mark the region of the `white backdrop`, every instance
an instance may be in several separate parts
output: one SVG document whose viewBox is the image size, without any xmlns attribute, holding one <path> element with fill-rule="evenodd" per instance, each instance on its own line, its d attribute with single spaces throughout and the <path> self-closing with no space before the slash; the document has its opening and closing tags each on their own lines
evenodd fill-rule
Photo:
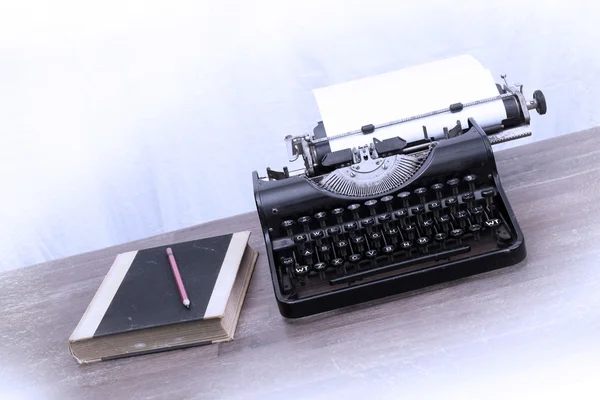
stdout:
<svg viewBox="0 0 600 400">
<path fill-rule="evenodd" d="M 472 54 L 498 76 L 504 72 L 524 84 L 528 94 L 539 88 L 545 92 L 550 107 L 547 116 L 534 118 L 535 141 L 597 125 L 600 117 L 599 40 L 600 14 L 592 1 L 372 1 L 253 1 L 141 2 L 5 2 L 0 5 L 0 249 L 0 271 L 113 245 L 254 209 L 250 172 L 271 166 L 280 169 L 287 161 L 282 137 L 310 130 L 320 118 L 311 89 L 464 53 Z"/>
</svg>

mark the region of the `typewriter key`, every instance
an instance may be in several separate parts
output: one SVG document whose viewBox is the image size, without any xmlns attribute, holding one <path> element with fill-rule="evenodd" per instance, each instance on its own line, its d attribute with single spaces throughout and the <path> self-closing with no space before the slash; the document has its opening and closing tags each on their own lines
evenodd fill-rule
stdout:
<svg viewBox="0 0 600 400">
<path fill-rule="evenodd" d="M 374 223 L 375 222 L 373 218 L 366 218 L 361 221 L 361 226 L 365 228 L 366 228 L 367 233 L 369 233 L 369 234 L 373 231 L 373 227 Z"/>
<path fill-rule="evenodd" d="M 304 260 L 304 263 L 310 266 L 313 264 L 313 251 L 309 249 L 305 249 L 302 253 L 302 256 Z"/>
<path fill-rule="evenodd" d="M 316 241 L 317 245 L 321 245 L 322 243 L 323 237 L 324 239 L 325 234 L 323 230 L 317 230 L 310 233 L 310 239 Z"/>
<path fill-rule="evenodd" d="M 305 232 L 309 232 L 310 230 L 310 224 L 311 218 L 308 216 L 303 216 L 298 219 L 298 223 L 302 224 Z"/>
<path fill-rule="evenodd" d="M 388 256 L 388 261 L 391 261 L 393 253 L 394 253 L 395 249 L 396 248 L 392 245 L 387 245 L 382 248 L 382 252 L 383 254 Z"/>
<path fill-rule="evenodd" d="M 360 204 L 353 204 L 349 206 L 348 205 L 348 210 L 350 210 L 352 214 L 354 220 L 358 220 L 360 217 L 359 212 Z"/>
<path fill-rule="evenodd" d="M 450 197 L 445 200 L 445 204 L 450 210 L 451 214 L 452 214 L 456 213 L 457 209 L 458 201 L 456 197 Z"/>
<path fill-rule="evenodd" d="M 378 251 L 374 249 L 370 249 L 365 252 L 365 256 L 371 263 L 371 267 L 375 267 L 375 264 L 378 253 Z"/>
<path fill-rule="evenodd" d="M 437 233 L 434 237 L 434 240 L 439 244 L 441 249 L 445 249 L 445 244 L 447 237 L 446 233 L 440 232 L 441 233 Z"/>
<path fill-rule="evenodd" d="M 450 218 L 448 215 L 442 215 L 438 218 L 438 222 L 443 232 L 445 233 L 447 232 L 449 228 Z"/>
<path fill-rule="evenodd" d="M 450 187 L 454 196 L 457 196 L 459 192 L 458 191 L 458 187 L 460 183 L 460 181 L 458 178 L 454 178 L 447 181 L 447 185 Z"/>
<path fill-rule="evenodd" d="M 493 198 L 496 194 L 494 189 L 487 189 L 481 191 L 481 196 L 485 199 L 486 205 L 493 217 L 494 215 L 494 211 Z"/>
<path fill-rule="evenodd" d="M 473 192 L 470 192 L 463 195 L 462 196 L 462 201 L 467 205 L 467 209 L 470 210 L 472 209 L 475 201 L 475 196 Z"/>
<path fill-rule="evenodd" d="M 475 186 L 476 176 L 477 175 L 472 174 L 468 175 L 463 178 L 465 182 L 467 182 L 469 189 L 470 192 L 474 192 L 475 190 Z"/>
<path fill-rule="evenodd" d="M 393 196 L 389 196 L 389 195 L 387 196 L 383 196 L 385 197 L 381 198 L 381 202 L 383 202 L 385 206 L 386 210 L 386 211 L 391 212 L 393 208 L 392 202 L 393 200 Z"/>
<path fill-rule="evenodd" d="M 414 223 L 409 223 L 402 227 L 403 230 L 406 234 L 409 241 L 413 240 L 415 234 L 416 228 Z"/>
<path fill-rule="evenodd" d="M 382 239 L 381 233 L 377 232 L 373 232 L 369 234 L 369 237 L 372 247 L 377 248 L 379 248 L 381 245 L 381 237 Z"/>
<path fill-rule="evenodd" d="M 286 231 L 287 236 L 292 236 L 293 234 L 293 226 L 295 225 L 295 221 L 291 220 L 286 220 L 281 223 L 281 227 Z"/>
<path fill-rule="evenodd" d="M 442 192 L 444 187 L 444 184 L 440 183 L 436 183 L 431 186 L 431 188 L 434 192 L 437 200 L 441 200 L 443 196 Z"/>
<path fill-rule="evenodd" d="M 352 254 L 348 257 L 348 261 L 352 264 L 356 271 L 357 269 L 358 271 L 358 265 L 360 262 L 362 258 L 363 257 L 359 254 Z"/>
<path fill-rule="evenodd" d="M 325 213 L 327 212 L 319 212 L 314 215 L 314 218 L 318 221 L 319 225 L 321 228 L 325 228 L 326 226 L 326 221 L 325 219 L 327 214 Z"/>
<path fill-rule="evenodd" d="M 333 238 L 334 241 L 340 241 L 339 236 L 341 233 L 341 228 L 338 226 L 334 226 L 333 227 L 329 227 L 326 231 L 328 236 Z"/>
<path fill-rule="evenodd" d="M 326 270 L 328 265 L 327 264 L 326 262 L 319 262 L 315 264 L 314 263 L 313 269 L 317 272 L 319 273 L 320 279 L 324 280 L 326 278 L 325 271 Z"/>
<path fill-rule="evenodd" d="M 475 206 L 470 212 L 473 217 L 474 217 L 475 221 L 477 224 L 481 224 L 482 222 L 483 211 L 484 211 L 482 206 Z"/>
<path fill-rule="evenodd" d="M 392 244 L 392 245 L 396 245 L 398 241 L 398 237 L 399 233 L 398 229 L 394 228 L 390 228 L 384 232 L 388 239 L 388 242 Z"/>
<path fill-rule="evenodd" d="M 303 234 L 299 234 L 299 235 L 294 236 L 293 240 L 296 244 L 297 245 L 300 252 L 302 252 L 305 248 L 305 244 L 308 239 L 307 240 L 307 235 Z"/>
<path fill-rule="evenodd" d="M 411 255 L 412 243 L 411 241 L 404 241 L 400 243 L 400 248 L 406 252 L 406 256 L 408 257 Z"/>
<path fill-rule="evenodd" d="M 466 225 L 466 221 L 468 214 L 466 211 L 459 211 L 454 215 L 455 219 L 459 224 L 462 229 L 464 229 Z"/>
<path fill-rule="evenodd" d="M 427 254 L 428 252 L 427 246 L 429 243 L 429 238 L 425 237 L 418 237 L 416 241 L 417 246 L 418 246 L 423 254 Z"/>
<path fill-rule="evenodd" d="M 397 195 L 397 197 L 402 200 L 402 204 L 404 208 L 408 208 L 409 206 L 409 202 L 410 192 L 402 192 Z"/>
<path fill-rule="evenodd" d="M 400 222 L 400 226 L 402 226 L 406 225 L 408 216 L 408 212 L 407 209 L 404 208 L 394 212 L 393 214 L 396 220 Z"/>
<path fill-rule="evenodd" d="M 309 266 L 307 265 L 299 265 L 294 268 L 294 272 L 295 276 L 300 278 L 303 280 L 309 274 L 311 270 Z"/>
<path fill-rule="evenodd" d="M 344 209 L 342 208 L 334 208 L 336 209 L 332 210 L 332 213 L 335 217 L 338 225 L 343 223 L 343 217 Z"/>
<path fill-rule="evenodd" d="M 425 203 L 426 201 L 426 195 L 427 189 L 423 187 L 422 187 L 415 189 L 414 193 L 419 197 L 420 204 L 421 203 Z"/>
<path fill-rule="evenodd" d="M 462 229 L 458 228 L 457 229 L 453 229 L 450 233 L 450 236 L 457 240 L 457 242 L 459 245 L 463 242 L 462 241 L 461 239 L 464 233 L 464 232 Z"/>
<path fill-rule="evenodd" d="M 474 224 L 470 226 L 469 227 L 469 232 L 473 234 L 473 236 L 476 241 L 479 241 L 480 237 L 481 226 L 478 224 Z"/>
<path fill-rule="evenodd" d="M 318 247 L 317 250 L 319 254 L 319 258 L 323 261 L 329 261 L 330 257 L 330 251 L 331 247 L 327 245 L 322 245 Z"/>
<path fill-rule="evenodd" d="M 348 246 L 348 242 L 343 240 L 340 241 L 336 242 L 335 243 L 335 247 L 337 250 L 337 255 L 342 258 L 345 258 L 347 254 Z"/>
<path fill-rule="evenodd" d="M 333 258 L 330 263 L 333 268 L 335 268 L 336 272 L 346 274 L 347 272 L 345 266 L 345 262 L 343 258 Z"/>
<path fill-rule="evenodd" d="M 291 270 L 295 263 L 294 259 L 290 257 L 285 257 L 281 259 L 281 265 L 287 273 L 291 273 Z"/>
<path fill-rule="evenodd" d="M 372 216 L 376 215 L 377 211 L 376 208 L 377 200 L 373 199 L 372 199 L 365 202 L 365 206 L 368 208 L 369 212 L 370 215 Z"/>
<path fill-rule="evenodd" d="M 434 221 L 431 219 L 426 219 L 428 220 L 424 220 L 422 226 L 424 229 L 426 237 L 427 236 L 431 236 L 432 232 L 433 224 L 434 226 Z"/>
<path fill-rule="evenodd" d="M 365 241 L 365 237 L 361 235 L 362 236 L 356 236 L 351 239 L 351 243 L 356 253 L 361 253 L 364 251 Z"/>
<path fill-rule="evenodd" d="M 387 230 L 391 228 L 390 224 L 391 218 L 391 214 L 387 213 L 381 215 L 377 218 L 379 223 L 382 224 L 384 230 Z"/>
</svg>

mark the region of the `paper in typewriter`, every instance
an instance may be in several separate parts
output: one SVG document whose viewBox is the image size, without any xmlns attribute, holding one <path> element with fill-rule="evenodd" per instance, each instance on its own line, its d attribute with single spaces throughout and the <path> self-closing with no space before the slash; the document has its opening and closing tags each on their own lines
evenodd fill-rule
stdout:
<svg viewBox="0 0 600 400">
<path fill-rule="evenodd" d="M 491 73 L 474 58 L 467 54 L 422 65 L 313 90 L 328 137 L 358 129 L 367 124 L 380 124 L 444 108 L 454 103 L 464 103 L 499 95 Z M 465 128 L 468 118 L 473 117 L 482 128 L 498 124 L 506 117 L 506 111 L 501 100 L 466 108 L 458 113 L 445 113 L 376 130 L 372 135 L 355 135 L 330 141 L 331 151 L 355 147 L 371 143 L 373 138 L 383 140 L 392 137 L 399 136 L 409 142 L 423 138 L 423 125 L 427 128 L 428 136 L 436 138 L 443 136 L 443 127 L 453 128 L 459 119 Z"/>
</svg>

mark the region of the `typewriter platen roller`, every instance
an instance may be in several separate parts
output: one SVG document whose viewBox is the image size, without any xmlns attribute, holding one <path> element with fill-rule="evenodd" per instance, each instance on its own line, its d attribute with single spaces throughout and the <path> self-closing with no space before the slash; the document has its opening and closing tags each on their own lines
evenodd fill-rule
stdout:
<svg viewBox="0 0 600 400">
<path fill-rule="evenodd" d="M 305 169 L 296 172 L 267 170 L 266 177 L 253 172 L 255 200 L 263 231 L 275 294 L 282 315 L 289 318 L 301 317 L 512 265 L 524 259 L 526 252 L 523 235 L 502 187 L 495 163 L 492 145 L 531 135 L 529 110 L 545 115 L 546 104 L 543 92 L 535 91 L 531 100 L 526 100 L 520 85 L 509 85 L 504 78 L 504 84 L 498 86 L 498 95 L 474 102 L 451 104 L 446 108 L 378 125 L 366 125 L 341 135 L 327 137 L 323 123 L 318 123 L 311 135 L 285 138 L 290 160 L 302 157 Z M 426 128 L 409 139 L 394 137 L 378 141 L 378 130 L 439 114 L 451 114 L 485 102 L 503 102 L 507 118 L 491 126 L 480 127 L 475 117 L 469 118 L 467 127 L 458 123 L 439 132 L 427 132 Z M 365 146 L 331 152 L 330 141 L 351 135 L 363 135 Z"/>
</svg>

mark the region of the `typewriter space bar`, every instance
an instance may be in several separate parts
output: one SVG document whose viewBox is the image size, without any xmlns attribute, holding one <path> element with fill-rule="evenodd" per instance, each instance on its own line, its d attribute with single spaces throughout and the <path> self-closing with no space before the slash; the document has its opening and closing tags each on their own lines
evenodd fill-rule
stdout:
<svg viewBox="0 0 600 400">
<path fill-rule="evenodd" d="M 349 282 L 364 278 L 382 273 L 388 272 L 407 267 L 431 261 L 436 261 L 457 255 L 467 253 L 471 250 L 471 246 L 467 245 L 434 253 L 420 257 L 404 261 L 383 266 L 359 272 L 354 273 L 329 280 L 330 285 L 332 285 Z"/>
</svg>

